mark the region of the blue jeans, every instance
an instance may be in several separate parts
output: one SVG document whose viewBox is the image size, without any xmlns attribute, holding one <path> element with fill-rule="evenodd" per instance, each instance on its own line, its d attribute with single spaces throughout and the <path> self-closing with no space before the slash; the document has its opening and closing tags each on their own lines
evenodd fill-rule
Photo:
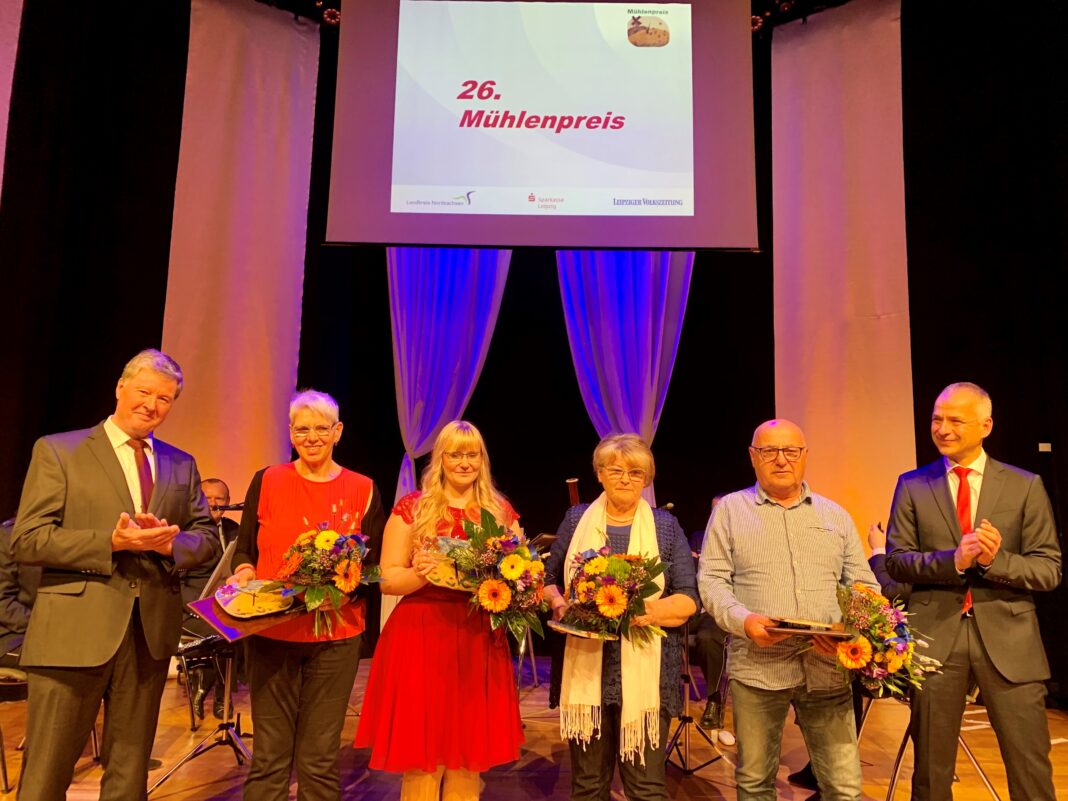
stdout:
<svg viewBox="0 0 1068 801">
<path fill-rule="evenodd" d="M 775 780 L 779 763 L 783 728 L 789 708 L 794 705 L 823 801 L 859 801 L 863 788 L 850 685 L 828 692 L 809 692 L 802 686 L 781 690 L 765 690 L 730 681 L 734 713 L 734 725 L 739 755 L 736 776 L 738 801 L 776 801 Z"/>
</svg>

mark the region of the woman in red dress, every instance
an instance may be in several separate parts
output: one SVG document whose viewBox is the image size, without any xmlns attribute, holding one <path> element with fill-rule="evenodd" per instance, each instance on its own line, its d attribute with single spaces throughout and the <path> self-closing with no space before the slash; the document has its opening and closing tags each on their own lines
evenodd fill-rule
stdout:
<svg viewBox="0 0 1068 801">
<path fill-rule="evenodd" d="M 479 521 L 481 508 L 489 509 L 500 524 L 511 528 L 519 516 L 492 483 L 489 460 L 481 434 L 471 423 L 456 421 L 447 424 L 438 436 L 421 480 L 421 490 L 399 500 L 386 525 L 381 560 L 383 593 L 404 596 L 386 623 L 377 645 L 355 742 L 356 747 L 371 747 L 370 768 L 402 773 L 401 801 L 433 801 L 443 795 L 451 801 L 479 798 L 479 771 L 517 759 L 523 738 L 517 696 L 511 674 L 511 659 L 503 628 L 491 632 L 488 613 L 471 610 L 470 593 L 434 586 L 426 578 L 442 557 L 436 539 L 441 536 L 465 538 L 461 520 Z"/>
<path fill-rule="evenodd" d="M 296 616 L 249 639 L 248 671 L 255 735 L 253 758 L 244 787 L 244 801 L 277 801 L 288 798 L 291 770 L 296 766 L 299 801 L 339 801 L 338 746 L 359 661 L 361 635 L 365 627 L 365 601 L 358 597 L 342 606 L 330 632 L 322 629 L 316 636 L 312 615 Z M 247 492 L 234 560 L 236 567 L 231 583 L 246 585 L 249 580 L 277 578 L 285 552 L 300 535 L 324 522 L 336 533 L 360 532 L 369 538 L 369 563 L 376 559 L 385 517 L 378 490 L 371 479 L 340 466 L 331 457 L 342 432 L 337 402 L 325 393 L 308 390 L 294 395 L 289 408 L 291 442 L 298 457 L 295 461 L 271 466 L 256 474 Z"/>
</svg>

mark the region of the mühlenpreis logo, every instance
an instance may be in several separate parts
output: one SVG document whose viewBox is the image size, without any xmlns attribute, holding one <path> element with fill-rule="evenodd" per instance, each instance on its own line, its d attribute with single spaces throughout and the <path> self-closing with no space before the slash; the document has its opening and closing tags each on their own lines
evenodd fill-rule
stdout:
<svg viewBox="0 0 1068 801">
<path fill-rule="evenodd" d="M 472 190 L 460 195 L 454 196 L 450 199 L 457 201 L 461 201 L 468 206 L 472 205 L 471 196 L 477 190 Z"/>
<path fill-rule="evenodd" d="M 629 9 L 628 12 L 631 16 L 627 33 L 629 42 L 636 47 L 664 47 L 670 40 L 670 32 L 666 21 L 660 17 L 651 15 L 646 9 Z"/>
</svg>

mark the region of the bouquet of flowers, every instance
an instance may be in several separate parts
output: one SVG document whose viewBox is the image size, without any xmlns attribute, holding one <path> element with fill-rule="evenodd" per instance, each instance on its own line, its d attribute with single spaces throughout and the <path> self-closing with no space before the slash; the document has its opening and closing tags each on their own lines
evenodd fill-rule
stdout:
<svg viewBox="0 0 1068 801">
<path fill-rule="evenodd" d="M 607 545 L 598 550 L 591 549 L 575 555 L 574 560 L 575 571 L 567 591 L 568 607 L 561 622 L 582 631 L 600 635 L 621 635 L 639 646 L 650 643 L 655 636 L 665 636 L 664 630 L 656 626 L 631 626 L 633 616 L 645 614 L 645 601 L 660 589 L 654 580 L 666 570 L 659 558 L 632 554 L 613 554 Z"/>
<path fill-rule="evenodd" d="M 927 642 L 915 638 L 907 623 L 907 615 L 898 602 L 892 603 L 885 597 L 859 582 L 851 588 L 839 587 L 838 598 L 846 631 L 853 631 L 854 637 L 837 645 L 837 658 L 839 665 L 857 677 L 865 687 L 877 697 L 887 694 L 903 696 L 909 687 L 920 687 L 927 673 L 935 672 L 942 666 L 938 661 L 916 652 L 916 647 L 927 648 Z"/>
<path fill-rule="evenodd" d="M 480 524 L 464 519 L 463 525 L 467 540 L 441 538 L 441 546 L 463 577 L 463 587 L 472 589 L 471 609 L 482 609 L 489 613 L 492 630 L 505 626 L 518 642 L 524 642 L 528 628 L 544 637 L 538 613 L 548 610 L 543 596 L 544 566 L 536 552 L 532 550 L 522 532 L 513 532 L 500 526 L 488 510 L 482 508 Z"/>
<path fill-rule="evenodd" d="M 283 587 L 283 595 L 303 594 L 305 607 L 314 613 L 314 634 L 318 638 L 321 628 L 332 634 L 333 620 L 340 620 L 340 609 L 346 596 L 353 592 L 361 584 L 373 583 L 380 579 L 378 566 L 365 569 L 363 563 L 368 551 L 367 537 L 355 531 L 356 521 L 349 512 L 343 512 L 338 525 L 322 522 L 300 534 L 283 555 L 283 561 L 276 574 L 276 581 L 262 588 L 267 591 Z M 337 506 L 331 508 L 336 516 Z"/>
</svg>

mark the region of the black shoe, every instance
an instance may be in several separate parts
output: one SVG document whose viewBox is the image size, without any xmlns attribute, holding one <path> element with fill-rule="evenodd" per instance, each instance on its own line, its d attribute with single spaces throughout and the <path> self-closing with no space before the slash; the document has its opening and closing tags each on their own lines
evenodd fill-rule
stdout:
<svg viewBox="0 0 1068 801">
<path fill-rule="evenodd" d="M 811 767 L 811 763 L 807 763 L 802 769 L 793 773 L 789 774 L 787 778 L 789 783 L 807 789 L 818 791 L 819 787 Z"/>
<path fill-rule="evenodd" d="M 205 715 L 204 707 L 207 695 L 214 684 L 215 672 L 214 667 L 191 667 L 188 671 L 189 691 L 191 695 L 195 715 L 200 719 L 204 719 Z"/>
<path fill-rule="evenodd" d="M 220 720 L 224 720 L 223 710 L 224 706 L 223 689 L 221 682 L 217 687 L 214 695 L 212 712 L 215 718 Z M 234 710 L 232 701 L 231 699 L 230 710 L 230 716 L 232 719 Z"/>
<path fill-rule="evenodd" d="M 709 697 L 707 704 L 699 722 L 700 727 L 707 730 L 717 730 L 723 728 L 723 708 L 720 700 L 716 697 Z"/>
</svg>

